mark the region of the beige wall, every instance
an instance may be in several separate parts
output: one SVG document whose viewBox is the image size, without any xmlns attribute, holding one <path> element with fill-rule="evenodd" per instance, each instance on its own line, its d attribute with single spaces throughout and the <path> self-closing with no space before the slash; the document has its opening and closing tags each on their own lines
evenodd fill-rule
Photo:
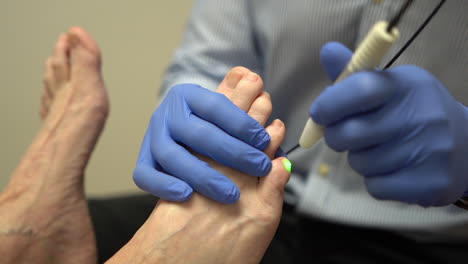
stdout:
<svg viewBox="0 0 468 264">
<path fill-rule="evenodd" d="M 176 46 L 179 42 L 192 4 L 190 0 L 170 1 L 148 0 L 131 1 L 127 0 L 81 0 L 75 1 L 53 0 L 1 0 L 0 5 L 0 83 L 1 87 L 0 104 L 1 127 L 0 132 L 0 189 L 5 185 L 11 173 L 40 125 L 38 112 L 44 62 L 60 33 L 75 25 L 82 26 L 96 38 L 103 52 L 103 71 L 111 101 L 111 112 L 107 125 L 88 166 L 86 184 L 87 192 L 92 195 L 106 195 L 137 191 L 131 177 L 141 141 L 149 118 L 156 105 L 156 96 L 161 80 L 162 75 Z"/>
</svg>

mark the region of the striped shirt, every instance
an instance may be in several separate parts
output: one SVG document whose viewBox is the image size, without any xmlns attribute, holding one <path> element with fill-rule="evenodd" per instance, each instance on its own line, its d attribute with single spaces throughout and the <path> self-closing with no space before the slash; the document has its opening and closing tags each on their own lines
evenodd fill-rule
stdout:
<svg viewBox="0 0 468 264">
<path fill-rule="evenodd" d="M 404 0 L 390 0 L 384 1 L 364 0 L 199 0 L 195 2 L 181 45 L 176 51 L 171 64 L 167 70 L 162 89 L 163 95 L 174 85 L 180 83 L 197 83 L 213 91 L 232 67 L 242 65 L 260 74 L 264 81 L 266 91 L 270 93 L 274 108 L 271 118 L 278 118 L 284 121 L 288 132 L 282 149 L 288 149 L 296 144 L 308 117 L 308 110 L 315 97 L 327 86 L 331 84 L 320 65 L 319 54 L 321 46 L 330 41 L 339 41 L 354 50 L 376 21 L 390 18 L 402 4 Z M 332 221 L 350 224 L 427 233 L 454 234 L 468 237 L 468 212 L 451 205 L 445 207 L 427 208 L 391 201 L 378 201 L 369 195 L 365 187 L 363 178 L 355 173 L 348 165 L 345 153 L 335 153 L 321 141 L 313 149 L 301 150 L 289 156 L 294 165 L 294 173 L 288 185 L 286 200 L 296 205 L 297 210 L 303 213 Z M 399 58 L 395 65 L 412 64 L 425 68 L 439 79 L 461 103 L 468 104 L 468 54 L 466 50 L 468 37 L 468 0 L 449 0 L 409 49 Z M 386 62 L 416 30 L 437 4 L 438 0 L 419 0 L 412 5 L 398 26 L 402 36 L 383 61 Z"/>
</svg>

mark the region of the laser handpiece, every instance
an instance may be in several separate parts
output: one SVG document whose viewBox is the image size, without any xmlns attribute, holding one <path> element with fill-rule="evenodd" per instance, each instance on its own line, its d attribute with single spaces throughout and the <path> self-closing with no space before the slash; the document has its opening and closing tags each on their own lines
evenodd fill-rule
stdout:
<svg viewBox="0 0 468 264">
<path fill-rule="evenodd" d="M 383 58 L 394 43 L 398 40 L 400 35 L 398 29 L 395 27 L 400 20 L 403 14 L 413 2 L 412 0 L 407 0 L 400 10 L 390 22 L 382 21 L 377 22 L 369 32 L 356 51 L 348 64 L 335 82 L 336 83 L 342 80 L 351 74 L 358 71 L 371 70 L 375 69 L 380 63 Z M 297 145 L 287 152 L 288 154 L 300 146 L 303 148 L 311 148 L 323 135 L 323 127 L 317 124 L 310 118 L 307 121 L 299 140 L 299 145 Z"/>
<path fill-rule="evenodd" d="M 382 59 L 390 48 L 399 38 L 399 32 L 396 28 L 392 28 L 389 33 L 387 30 L 389 23 L 385 21 L 381 21 L 376 23 L 358 48 L 348 64 L 336 80 L 335 83 L 339 82 L 355 72 L 375 69 L 380 63 Z M 317 124 L 310 118 L 309 118 L 304 128 L 299 141 L 299 145 L 303 148 L 311 148 L 323 135 L 323 127 Z"/>
</svg>

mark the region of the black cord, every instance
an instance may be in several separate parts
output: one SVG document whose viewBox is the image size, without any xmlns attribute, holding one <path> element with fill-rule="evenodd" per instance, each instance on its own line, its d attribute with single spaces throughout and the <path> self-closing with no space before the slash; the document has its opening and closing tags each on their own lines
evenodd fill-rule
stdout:
<svg viewBox="0 0 468 264">
<path fill-rule="evenodd" d="M 388 69 L 400 56 L 411 44 L 422 31 L 432 19 L 435 16 L 446 1 L 447 0 L 441 0 L 439 4 L 438 5 L 426 19 L 424 22 L 412 36 L 405 44 L 397 53 L 387 64 L 384 68 L 384 69 Z"/>
<path fill-rule="evenodd" d="M 287 150 L 286 155 L 288 155 L 292 152 L 300 147 L 300 145 L 298 144 L 296 145 L 288 151 Z"/>
<path fill-rule="evenodd" d="M 398 24 L 400 20 L 403 15 L 411 5 L 414 1 L 415 0 L 407 0 L 400 10 L 390 21 L 387 27 L 387 32 L 389 32 L 390 33 L 393 28 Z"/>
<path fill-rule="evenodd" d="M 388 69 L 404 52 L 424 29 L 429 23 L 432 19 L 439 11 L 441 7 L 445 4 L 446 0 L 441 0 L 434 10 L 431 13 L 426 19 L 423 23 L 412 36 L 404 45 L 393 57 L 387 64 L 384 68 L 384 69 Z M 413 1 L 407 1 L 406 4 L 397 15 L 393 18 L 391 23 L 389 23 L 394 25 L 391 28 L 398 23 L 402 15 L 407 9 L 412 2 Z M 299 143 L 285 153 L 288 155 L 292 152 L 300 147 Z"/>
</svg>

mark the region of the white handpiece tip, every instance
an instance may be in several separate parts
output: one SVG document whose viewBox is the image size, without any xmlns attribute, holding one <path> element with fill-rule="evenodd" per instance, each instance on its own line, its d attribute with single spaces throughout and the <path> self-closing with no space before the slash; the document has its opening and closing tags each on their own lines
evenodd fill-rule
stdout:
<svg viewBox="0 0 468 264">
<path fill-rule="evenodd" d="M 319 140 L 323 137 L 323 127 L 317 124 L 310 118 L 307 121 L 300 138 L 299 140 L 299 144 L 301 147 L 306 149 L 311 147 Z"/>
<path fill-rule="evenodd" d="M 374 25 L 374 26 L 355 52 L 351 60 L 335 82 L 339 82 L 354 72 L 365 70 L 371 70 L 377 67 L 394 42 L 398 41 L 399 35 L 398 29 L 394 28 L 391 32 L 387 32 L 388 21 L 380 21 Z M 304 128 L 301 136 L 299 140 L 299 145 L 303 148 L 311 148 L 323 135 L 323 127 L 314 123 L 310 117 Z"/>
</svg>

